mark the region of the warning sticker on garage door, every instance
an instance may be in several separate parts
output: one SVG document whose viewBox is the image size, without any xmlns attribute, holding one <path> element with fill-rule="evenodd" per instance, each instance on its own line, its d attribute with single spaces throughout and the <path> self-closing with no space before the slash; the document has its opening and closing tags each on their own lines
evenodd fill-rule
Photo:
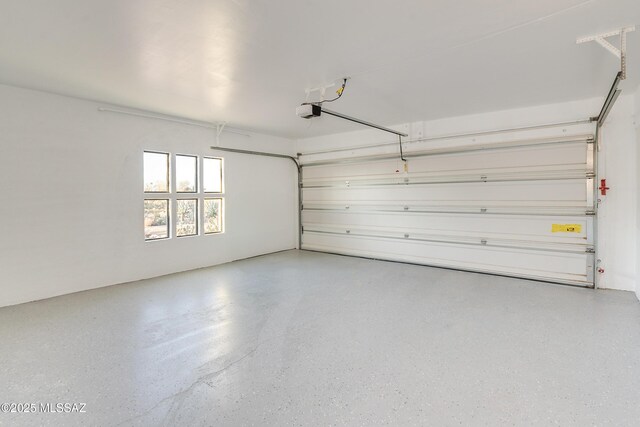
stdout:
<svg viewBox="0 0 640 427">
<path fill-rule="evenodd" d="M 552 224 L 552 232 L 555 233 L 559 232 L 570 233 L 581 233 L 582 228 L 581 224 Z"/>
</svg>

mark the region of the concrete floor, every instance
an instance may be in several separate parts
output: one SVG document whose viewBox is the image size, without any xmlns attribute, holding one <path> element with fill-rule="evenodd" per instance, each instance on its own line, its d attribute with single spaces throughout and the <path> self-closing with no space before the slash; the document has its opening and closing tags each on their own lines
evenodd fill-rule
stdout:
<svg viewBox="0 0 640 427">
<path fill-rule="evenodd" d="M 0 309 L 0 398 L 2 402 L 86 403 L 86 414 L 0 414 L 0 425 L 218 425 L 524 425 L 640 425 L 640 305 L 632 293 L 588 290 L 520 280 L 307 252 L 289 251 L 210 268 L 86 292 Z"/>
</svg>

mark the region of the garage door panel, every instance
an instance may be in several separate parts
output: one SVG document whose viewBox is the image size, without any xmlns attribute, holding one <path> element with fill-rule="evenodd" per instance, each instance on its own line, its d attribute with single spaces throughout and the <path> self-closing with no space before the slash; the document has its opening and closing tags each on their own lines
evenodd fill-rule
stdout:
<svg viewBox="0 0 640 427">
<path fill-rule="evenodd" d="M 381 200 L 408 203 L 415 201 L 499 201 L 503 202 L 516 201 L 585 201 L 587 188 L 583 179 L 567 180 L 534 181 L 525 183 L 515 182 L 483 182 L 459 184 L 455 183 L 380 186 L 309 188 L 304 190 L 304 203 L 318 201 L 338 201 L 342 202 L 355 201 L 366 201 L 371 202 Z"/>
<path fill-rule="evenodd" d="M 473 213 L 533 215 L 541 214 L 561 216 L 574 215 L 582 215 L 594 207 L 583 200 L 570 201 L 565 200 L 537 202 L 525 200 L 506 203 L 499 201 L 476 200 L 466 201 L 447 201 L 419 200 L 403 203 L 396 201 L 379 200 L 377 201 L 351 201 L 347 202 L 325 201 L 307 201 L 304 205 L 304 210 L 347 210 L 351 212 L 389 212 L 446 213 Z"/>
<path fill-rule="evenodd" d="M 509 135 L 494 135 L 482 137 L 455 139 L 411 141 L 403 142 L 407 154 L 421 153 L 421 157 L 438 157 L 449 154 L 460 155 L 482 155 L 486 153 L 525 150 L 552 150 L 558 146 L 582 144 L 593 140 L 593 132 L 592 125 L 588 125 L 575 130 L 577 134 L 567 135 L 557 135 L 557 129 L 548 132 L 537 130 L 538 135 L 518 135 L 517 133 Z M 379 161 L 386 159 L 395 159 L 398 153 L 397 143 L 394 142 L 375 146 L 355 148 L 342 148 L 326 151 L 320 151 L 313 153 L 305 153 L 300 156 L 301 161 L 306 165 L 333 165 L 343 163 L 356 164 L 361 163 Z M 368 157 L 364 161 L 362 157 Z"/>
<path fill-rule="evenodd" d="M 303 181 L 303 188 L 349 187 L 381 185 L 407 185 L 441 183 L 462 183 L 485 182 L 515 181 L 520 182 L 528 181 L 547 180 L 583 179 L 591 173 L 584 169 L 584 165 L 567 165 L 563 168 L 553 167 L 531 167 L 515 168 L 455 170 L 439 172 L 413 172 L 409 175 L 400 172 L 402 166 L 396 166 L 400 169 L 388 174 L 337 177 L 333 178 L 309 179 Z"/>
<path fill-rule="evenodd" d="M 519 171 L 530 170 L 565 170 L 569 169 L 580 170 L 585 170 L 587 152 L 584 144 L 575 144 L 555 146 L 545 150 L 538 148 L 521 149 L 514 152 L 501 150 L 484 153 L 471 153 L 460 155 L 445 155 L 410 159 L 410 168 L 412 175 L 426 172 L 445 174 L 455 171 L 462 173 L 466 171 L 476 171 L 482 173 L 496 172 L 505 169 Z M 305 183 L 309 183 L 340 179 L 355 180 L 360 177 L 392 175 L 397 171 L 403 170 L 398 159 L 380 161 L 350 164 L 343 164 L 320 166 L 312 166 L 305 168 L 303 176 Z M 483 165 L 481 169 L 477 169 L 479 165 Z"/>
<path fill-rule="evenodd" d="M 549 280 L 567 281 L 586 285 L 590 280 L 588 276 L 591 265 L 590 254 L 562 254 L 555 252 L 533 251 L 445 244 L 441 243 L 394 241 L 382 239 L 327 235 L 312 233 L 305 233 L 304 244 L 307 249 L 352 255 L 367 256 L 387 260 L 413 262 L 423 264 L 510 275 L 527 276 Z"/>
<path fill-rule="evenodd" d="M 326 230 L 328 226 L 332 231 L 346 232 L 346 230 L 371 230 L 372 232 L 389 231 L 399 236 L 417 234 L 438 236 L 471 236 L 479 239 L 486 238 L 506 239 L 518 241 L 573 244 L 580 248 L 588 244 L 587 230 L 590 229 L 592 218 L 575 216 L 560 217 L 542 216 L 524 216 L 504 215 L 487 217 L 483 215 L 419 214 L 407 212 L 387 213 L 374 212 L 360 213 L 305 210 L 303 214 L 303 221 L 309 231 L 319 229 Z M 578 226 L 573 233 L 554 231 L 554 224 L 573 224 Z"/>
</svg>

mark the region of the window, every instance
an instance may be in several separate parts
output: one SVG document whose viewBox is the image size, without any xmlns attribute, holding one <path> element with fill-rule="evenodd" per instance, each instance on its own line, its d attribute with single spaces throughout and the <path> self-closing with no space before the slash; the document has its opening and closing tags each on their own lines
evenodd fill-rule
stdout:
<svg viewBox="0 0 640 427">
<path fill-rule="evenodd" d="M 203 159 L 204 171 L 203 175 L 204 187 L 204 193 L 222 193 L 222 159 L 218 158 L 210 158 L 206 157 Z"/>
<path fill-rule="evenodd" d="M 203 188 L 208 197 L 204 198 L 204 234 L 210 234 L 222 232 L 222 195 L 223 191 L 222 168 L 222 158 L 215 158 L 205 157 L 203 160 Z M 210 193 L 218 193 L 219 197 L 210 197 Z"/>
<path fill-rule="evenodd" d="M 144 202 L 144 223 L 145 239 L 149 240 L 169 238 L 169 200 L 164 199 L 156 200 L 146 199 Z"/>
<path fill-rule="evenodd" d="M 177 199 L 176 232 L 176 236 L 179 237 L 198 235 L 197 214 L 197 199 Z"/>
<path fill-rule="evenodd" d="M 154 192 L 169 193 L 169 153 L 144 152 L 144 192 Z"/>
<path fill-rule="evenodd" d="M 151 240 L 166 239 L 170 237 L 170 230 L 169 226 L 170 210 L 169 187 L 170 187 L 169 170 L 169 163 L 170 157 L 168 153 L 150 152 L 144 152 L 144 157 L 143 161 L 144 165 L 144 193 L 154 193 L 154 199 L 144 199 L 144 234 L 146 240 Z M 165 198 L 158 197 L 164 193 Z"/>
<path fill-rule="evenodd" d="M 197 192 L 197 156 L 176 155 L 176 184 L 178 193 L 193 193 Z"/>
<path fill-rule="evenodd" d="M 218 233 L 222 231 L 222 198 L 205 198 L 204 201 L 204 230 L 205 234 Z"/>
<path fill-rule="evenodd" d="M 195 155 L 181 154 L 172 155 L 168 153 L 145 151 L 143 155 L 144 197 L 144 234 L 147 241 L 166 239 L 173 237 L 183 237 L 214 234 L 223 232 L 223 162 L 222 158 L 205 157 L 201 158 Z"/>
</svg>

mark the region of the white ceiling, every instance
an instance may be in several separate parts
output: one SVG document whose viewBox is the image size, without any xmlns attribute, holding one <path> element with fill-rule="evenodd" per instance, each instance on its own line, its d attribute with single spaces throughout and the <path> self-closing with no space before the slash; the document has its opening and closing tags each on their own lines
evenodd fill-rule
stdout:
<svg viewBox="0 0 640 427">
<path fill-rule="evenodd" d="M 347 75 L 352 77 L 342 98 L 331 109 L 385 125 L 605 95 L 619 65 L 614 56 L 595 44 L 575 45 L 576 37 L 640 23 L 640 2 L 636 0 L 485 0 L 481 1 L 423 0 L 85 0 L 0 1 L 0 82 L 207 121 L 228 121 L 231 125 L 289 137 L 305 137 L 351 130 L 358 126 L 330 117 L 307 121 L 295 117 L 294 108 L 305 100 L 305 89 L 326 84 Z M 624 83 L 629 89 L 640 84 L 640 28 L 629 36 L 629 79 Z"/>
</svg>

